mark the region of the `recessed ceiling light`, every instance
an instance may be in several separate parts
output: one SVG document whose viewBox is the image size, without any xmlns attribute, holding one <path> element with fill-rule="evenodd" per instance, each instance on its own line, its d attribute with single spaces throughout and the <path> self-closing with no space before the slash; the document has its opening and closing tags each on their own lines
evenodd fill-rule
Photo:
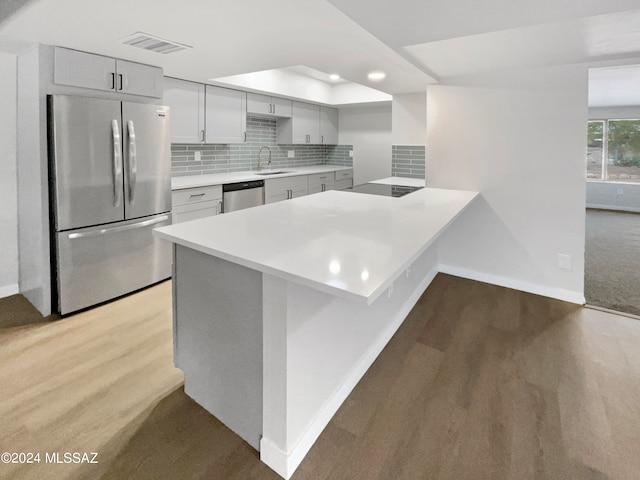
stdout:
<svg viewBox="0 0 640 480">
<path fill-rule="evenodd" d="M 375 72 L 370 72 L 368 75 L 368 79 L 371 81 L 379 81 L 383 80 L 386 76 L 387 75 L 383 72 L 379 71 L 373 71 Z"/>
<path fill-rule="evenodd" d="M 337 74 L 333 74 L 329 75 L 330 80 L 335 81 L 339 80 L 340 78 L 341 77 Z"/>
</svg>

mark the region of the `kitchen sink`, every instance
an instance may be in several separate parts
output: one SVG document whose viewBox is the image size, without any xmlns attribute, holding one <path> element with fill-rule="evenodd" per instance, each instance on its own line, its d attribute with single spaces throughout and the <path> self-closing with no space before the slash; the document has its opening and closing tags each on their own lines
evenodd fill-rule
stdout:
<svg viewBox="0 0 640 480">
<path fill-rule="evenodd" d="M 283 170 L 268 170 L 270 171 L 256 172 L 256 175 L 266 176 L 267 175 L 273 175 L 278 174 L 291 173 L 291 171 Z"/>
</svg>

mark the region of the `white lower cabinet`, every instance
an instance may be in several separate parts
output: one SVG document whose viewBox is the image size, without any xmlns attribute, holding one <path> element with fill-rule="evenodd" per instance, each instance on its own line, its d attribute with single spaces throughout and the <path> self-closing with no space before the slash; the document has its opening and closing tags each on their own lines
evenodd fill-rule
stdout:
<svg viewBox="0 0 640 480">
<path fill-rule="evenodd" d="M 344 180 L 339 180 L 335 181 L 335 188 L 336 190 L 340 190 L 354 186 L 353 185 L 353 179 L 342 179 Z"/>
<path fill-rule="evenodd" d="M 353 186 L 353 169 L 346 169 L 344 170 L 339 170 L 335 171 L 335 189 L 342 190 L 340 189 L 348 188 Z"/>
<path fill-rule="evenodd" d="M 299 176 L 287 177 L 265 180 L 265 203 L 273 203 L 279 201 L 300 197 L 308 194 L 308 182 L 307 175 L 303 175 Z"/>
<path fill-rule="evenodd" d="M 317 193 L 329 190 L 335 189 L 335 185 L 334 172 L 329 172 L 325 173 L 308 175 L 309 194 Z"/>
<path fill-rule="evenodd" d="M 172 220 L 174 224 L 182 222 L 215 215 L 220 214 L 222 209 L 222 185 L 208 186 L 176 190 L 172 192 Z"/>
</svg>

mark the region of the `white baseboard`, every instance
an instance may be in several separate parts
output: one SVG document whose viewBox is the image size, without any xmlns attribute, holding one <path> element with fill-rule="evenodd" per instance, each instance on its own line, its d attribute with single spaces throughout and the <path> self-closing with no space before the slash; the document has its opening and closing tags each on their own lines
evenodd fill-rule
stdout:
<svg viewBox="0 0 640 480">
<path fill-rule="evenodd" d="M 4 286 L 0 286 L 0 298 L 2 298 L 17 294 L 19 293 L 19 288 L 18 284 L 12 284 Z"/>
<path fill-rule="evenodd" d="M 367 371 L 402 324 L 419 299 L 438 273 L 438 269 L 433 267 L 416 287 L 398 312 L 391 321 L 387 329 L 383 332 L 350 373 L 346 380 L 326 404 L 298 443 L 288 453 L 283 451 L 267 439 L 262 438 L 260 444 L 260 459 L 282 477 L 288 480 L 295 471 L 324 429 L 351 392 Z"/>
<path fill-rule="evenodd" d="M 585 305 L 585 298 L 582 293 L 558 288 L 554 288 L 518 280 L 507 277 L 499 276 L 448 265 L 440 264 L 439 271 L 446 274 L 478 281 L 518 290 L 581 305 Z"/>
</svg>

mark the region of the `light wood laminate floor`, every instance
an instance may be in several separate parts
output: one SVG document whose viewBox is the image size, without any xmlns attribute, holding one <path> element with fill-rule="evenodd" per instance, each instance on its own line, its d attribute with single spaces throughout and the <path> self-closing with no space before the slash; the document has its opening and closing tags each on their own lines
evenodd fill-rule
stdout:
<svg viewBox="0 0 640 480">
<path fill-rule="evenodd" d="M 320 437 L 294 475 L 293 480 L 498 479 L 638 479 L 640 470 L 640 321 L 498 287 L 440 274 Z M 98 452 L 98 464 L 0 464 L 0 479 L 276 479 L 280 478 L 258 459 L 259 454 L 186 396 L 182 388 L 182 374 L 172 366 L 170 282 L 60 321 L 33 323 L 38 318 L 28 306 L 14 299 L 0 302 L 0 321 L 21 326 L 0 329 L 0 452 Z"/>
</svg>

